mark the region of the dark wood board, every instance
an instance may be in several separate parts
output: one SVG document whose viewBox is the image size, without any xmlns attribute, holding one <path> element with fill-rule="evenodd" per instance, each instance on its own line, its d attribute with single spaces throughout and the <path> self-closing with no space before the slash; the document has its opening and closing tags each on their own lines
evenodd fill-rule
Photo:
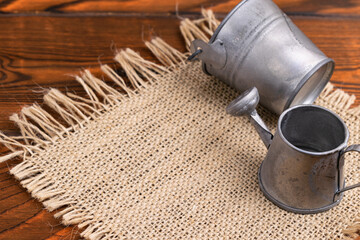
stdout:
<svg viewBox="0 0 360 240">
<path fill-rule="evenodd" d="M 117 0 L 30 0 L 2 0 L 0 3 L 0 12 L 7 13 L 52 12 L 119 12 L 132 14 L 136 13 L 139 14 L 172 14 L 177 11 L 185 13 L 193 13 L 197 14 L 203 8 L 210 8 L 219 13 L 225 14 L 240 2 L 240 0 L 229 0 L 225 1 L 217 0 L 184 0 L 180 1 L 176 0 L 129 0 L 125 1 Z M 303 15 L 330 15 L 355 16 L 359 16 L 360 12 L 360 0 L 314 0 L 274 0 L 275 3 L 286 12 L 290 14 Z"/>
<path fill-rule="evenodd" d="M 112 63 L 115 49 L 130 47 L 140 52 L 146 59 L 154 59 L 142 42 L 148 40 L 153 36 L 159 36 L 178 49 L 184 51 L 184 44 L 178 28 L 179 20 L 175 17 L 142 17 L 120 17 L 116 16 L 104 17 L 53 17 L 23 16 L 21 17 L 4 17 L 0 18 L 0 116 L 0 129 L 11 130 L 16 130 L 14 124 L 8 119 L 11 114 L 18 111 L 25 105 L 35 102 L 41 103 L 45 88 L 54 87 L 63 90 L 70 89 L 76 92 L 81 92 L 82 88 L 70 75 L 76 74 L 83 68 L 90 68 L 97 73 L 99 62 Z M 336 69 L 331 81 L 337 86 L 358 97 L 356 103 L 360 104 L 360 51 L 358 51 L 360 44 L 360 19 L 293 17 L 294 22 L 330 57 L 336 61 Z"/>
<path fill-rule="evenodd" d="M 99 73 L 98 65 L 99 61 L 111 64 L 115 48 L 131 47 L 142 54 L 146 59 L 154 60 L 153 55 L 144 47 L 143 40 L 147 40 L 154 36 L 159 36 L 178 49 L 184 51 L 184 44 L 178 29 L 178 20 L 174 15 L 166 16 L 130 16 L 118 14 L 114 16 L 78 16 L 74 15 L 24 16 L 0 16 L 0 128 L 11 134 L 17 133 L 16 127 L 7 119 L 11 114 L 20 110 L 23 106 L 37 102 L 41 103 L 44 89 L 54 87 L 63 90 L 70 89 L 80 94 L 84 92 L 70 75 L 75 74 L 83 68 L 89 68 L 95 73 Z M 53 218 L 53 214 L 44 210 L 42 204 L 33 199 L 8 172 L 10 168 L 21 160 L 12 160 L 8 162 L 0 164 L 0 239 L 48 239 L 57 240 L 79 239 L 78 229 L 72 226 L 66 227 L 62 226 L 59 221 Z M 360 18 L 354 17 L 323 17 L 291 16 L 294 21 L 325 53 L 336 61 L 336 70 L 331 81 L 338 87 L 357 96 L 356 106 L 360 104 Z"/>
</svg>

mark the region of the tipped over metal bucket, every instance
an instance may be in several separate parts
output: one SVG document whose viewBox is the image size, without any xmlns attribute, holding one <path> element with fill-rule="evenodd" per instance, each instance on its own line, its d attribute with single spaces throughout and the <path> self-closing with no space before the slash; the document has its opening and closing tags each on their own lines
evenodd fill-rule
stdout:
<svg viewBox="0 0 360 240">
<path fill-rule="evenodd" d="M 198 59 L 202 60 L 203 72 L 217 77 L 231 86 L 241 91 L 254 87 L 258 88 L 262 105 L 279 114 L 289 107 L 300 104 L 310 104 L 316 99 L 331 77 L 334 67 L 334 61 L 326 56 L 296 26 L 271 0 L 244 0 L 234 8 L 222 22 L 213 35 L 208 44 L 198 39 L 192 42 L 191 50 Z"/>
</svg>

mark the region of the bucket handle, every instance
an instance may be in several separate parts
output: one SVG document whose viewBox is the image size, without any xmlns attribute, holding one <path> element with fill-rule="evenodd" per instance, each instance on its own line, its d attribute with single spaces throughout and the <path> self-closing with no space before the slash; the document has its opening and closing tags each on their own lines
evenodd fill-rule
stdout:
<svg viewBox="0 0 360 240">
<path fill-rule="evenodd" d="M 344 150 L 341 153 L 340 157 L 343 157 L 344 154 L 351 151 L 355 151 L 360 153 L 360 144 L 356 144 L 352 145 L 348 147 Z M 344 192 L 355 188 L 360 187 L 360 183 L 359 183 L 345 187 L 340 190 L 338 190 L 335 194 L 335 196 L 340 194 Z"/>
<path fill-rule="evenodd" d="M 225 66 L 227 59 L 227 54 L 226 49 L 222 40 L 218 39 L 211 43 L 207 43 L 202 40 L 198 39 L 195 39 L 191 44 L 190 49 L 192 53 L 188 58 L 187 60 L 191 61 L 192 60 L 198 59 L 202 60 L 205 64 L 213 67 L 217 69 L 221 69 Z"/>
</svg>

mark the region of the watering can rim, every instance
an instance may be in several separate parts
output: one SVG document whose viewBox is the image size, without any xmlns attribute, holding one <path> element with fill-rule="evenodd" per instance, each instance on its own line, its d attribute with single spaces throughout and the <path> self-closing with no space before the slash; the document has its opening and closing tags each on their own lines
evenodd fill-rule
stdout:
<svg viewBox="0 0 360 240">
<path fill-rule="evenodd" d="M 278 131 L 277 132 L 281 138 L 288 146 L 297 151 L 308 155 L 317 156 L 322 156 L 332 154 L 345 148 L 346 148 L 349 138 L 349 131 L 345 123 L 336 113 L 329 109 L 318 105 L 312 104 L 301 104 L 289 108 L 284 111 L 280 116 L 277 123 L 277 127 Z M 295 109 L 300 108 L 306 108 L 304 107 L 313 108 L 318 108 L 330 113 L 337 118 L 342 125 L 344 129 L 345 134 L 344 141 L 335 148 L 332 149 L 327 151 L 317 152 L 310 151 L 302 149 L 297 147 L 287 140 L 285 136 L 284 136 L 281 128 L 281 124 L 283 120 L 287 113 Z"/>
</svg>

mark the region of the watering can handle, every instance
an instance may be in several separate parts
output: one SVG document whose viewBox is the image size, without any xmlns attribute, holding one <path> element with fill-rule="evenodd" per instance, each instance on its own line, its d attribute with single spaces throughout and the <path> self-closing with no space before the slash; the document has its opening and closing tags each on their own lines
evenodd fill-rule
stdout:
<svg viewBox="0 0 360 240">
<path fill-rule="evenodd" d="M 343 151 L 342 150 L 341 155 L 340 157 L 344 155 L 346 153 L 351 151 L 355 151 L 360 153 L 360 146 L 359 144 L 356 144 L 352 145 L 348 147 Z M 360 183 L 359 183 L 345 187 L 342 189 L 337 191 L 335 194 L 336 195 L 340 194 L 344 192 L 355 188 L 360 187 Z"/>
</svg>

